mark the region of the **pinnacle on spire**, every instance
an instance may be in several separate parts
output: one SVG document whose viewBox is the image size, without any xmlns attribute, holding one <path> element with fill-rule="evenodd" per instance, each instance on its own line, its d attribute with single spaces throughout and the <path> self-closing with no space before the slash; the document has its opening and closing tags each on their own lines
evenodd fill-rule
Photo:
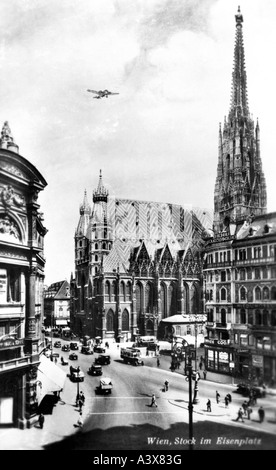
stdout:
<svg viewBox="0 0 276 470">
<path fill-rule="evenodd" d="M 91 210 L 91 206 L 89 205 L 87 197 L 87 193 L 86 188 L 84 192 L 84 197 L 83 202 L 80 206 L 80 214 L 89 213 L 90 215 Z"/>
<path fill-rule="evenodd" d="M 102 180 L 102 170 L 100 170 L 99 181 L 98 185 L 97 190 L 93 191 L 93 203 L 101 201 L 106 202 L 107 202 L 108 195 L 108 191 L 104 188 Z"/>
</svg>

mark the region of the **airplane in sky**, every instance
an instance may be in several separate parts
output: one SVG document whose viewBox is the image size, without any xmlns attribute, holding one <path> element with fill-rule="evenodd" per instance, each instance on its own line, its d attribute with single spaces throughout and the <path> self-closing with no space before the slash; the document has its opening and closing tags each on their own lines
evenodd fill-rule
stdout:
<svg viewBox="0 0 276 470">
<path fill-rule="evenodd" d="M 97 95 L 92 98 L 99 99 L 100 99 L 104 97 L 108 98 L 109 95 L 117 95 L 120 93 L 114 93 L 107 90 L 100 90 L 98 91 L 89 89 L 86 91 L 93 93 Z"/>
</svg>

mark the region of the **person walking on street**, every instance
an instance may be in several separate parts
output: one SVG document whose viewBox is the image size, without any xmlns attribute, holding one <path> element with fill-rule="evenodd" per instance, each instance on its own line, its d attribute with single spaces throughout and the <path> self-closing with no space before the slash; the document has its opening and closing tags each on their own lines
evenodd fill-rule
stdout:
<svg viewBox="0 0 276 470">
<path fill-rule="evenodd" d="M 238 411 L 238 415 L 236 419 L 236 421 L 239 421 L 241 418 L 241 420 L 244 424 L 243 416 L 244 412 L 243 414 L 243 410 L 241 406 Z"/>
<path fill-rule="evenodd" d="M 167 391 L 168 391 L 169 384 L 167 380 L 166 380 L 164 384 L 164 390 Z"/>
<path fill-rule="evenodd" d="M 253 410 L 252 409 L 250 406 L 248 406 L 247 411 L 247 417 L 249 421 L 250 419 L 250 417 Z"/>
<path fill-rule="evenodd" d="M 202 370 L 202 366 L 203 366 L 202 362 L 200 362 L 199 365 L 200 370 Z"/>
<path fill-rule="evenodd" d="M 43 414 L 41 413 L 40 413 L 39 417 L 38 421 L 39 419 L 39 424 L 41 429 L 43 429 L 45 418 Z"/>
<path fill-rule="evenodd" d="M 204 378 L 204 380 L 206 380 L 207 372 L 205 369 L 203 372 Z"/>
<path fill-rule="evenodd" d="M 161 359 L 157 358 L 157 367 L 160 367 L 160 360 Z"/>
<path fill-rule="evenodd" d="M 265 412 L 262 406 L 261 406 L 258 411 L 260 422 L 261 424 L 264 420 L 265 416 Z"/>
<path fill-rule="evenodd" d="M 206 404 L 207 406 L 207 412 L 211 412 L 211 402 L 209 398 Z"/>
<path fill-rule="evenodd" d="M 226 394 L 225 399 L 225 407 L 228 408 L 229 400 L 228 396 Z"/>
<path fill-rule="evenodd" d="M 152 396 L 151 402 L 151 406 L 150 404 L 151 408 L 154 404 L 156 408 L 158 406 L 156 402 L 156 398 L 154 394 Z"/>
<path fill-rule="evenodd" d="M 226 395 L 228 398 L 229 403 L 233 402 L 232 401 L 232 397 L 230 393 L 229 393 Z"/>
<path fill-rule="evenodd" d="M 81 411 L 79 414 L 78 422 L 77 420 L 77 426 L 81 428 L 82 428 L 83 424 L 82 413 Z"/>
<path fill-rule="evenodd" d="M 219 403 L 220 399 L 220 395 L 218 391 L 216 391 L 216 397 L 217 405 Z"/>
<path fill-rule="evenodd" d="M 80 391 L 79 398 L 82 402 L 84 406 L 85 402 L 85 396 L 83 392 L 84 391 Z"/>
<path fill-rule="evenodd" d="M 244 413 L 245 417 L 247 414 L 248 404 L 245 400 L 243 404 L 242 405 L 242 406 Z"/>
</svg>

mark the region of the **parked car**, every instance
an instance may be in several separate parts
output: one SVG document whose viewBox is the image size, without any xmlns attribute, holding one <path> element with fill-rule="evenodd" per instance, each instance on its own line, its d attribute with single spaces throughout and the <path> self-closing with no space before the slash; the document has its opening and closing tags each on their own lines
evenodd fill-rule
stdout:
<svg viewBox="0 0 276 470">
<path fill-rule="evenodd" d="M 95 360 L 95 364 L 106 365 L 110 364 L 110 355 L 104 354 L 102 354 L 98 356 Z"/>
<path fill-rule="evenodd" d="M 53 335 L 53 337 L 57 338 L 60 337 L 60 333 L 58 332 L 54 332 Z"/>
<path fill-rule="evenodd" d="M 91 364 L 93 365 L 89 368 L 88 373 L 90 375 L 102 375 L 102 367 L 101 365 Z"/>
<path fill-rule="evenodd" d="M 54 343 L 54 347 L 59 348 L 63 347 L 62 346 L 61 341 L 57 341 Z"/>
<path fill-rule="evenodd" d="M 103 346 L 96 345 L 95 347 L 94 345 L 94 352 L 99 353 L 104 353 L 106 352 L 105 348 L 101 347 Z"/>
<path fill-rule="evenodd" d="M 89 347 L 91 346 L 82 346 L 81 351 L 81 353 L 88 355 L 89 355 L 93 354 L 93 350 Z"/>
<path fill-rule="evenodd" d="M 78 343 L 76 342 L 71 342 L 70 345 L 70 349 L 73 350 L 78 350 Z"/>
<path fill-rule="evenodd" d="M 70 348 L 69 344 L 64 344 L 62 347 L 62 351 L 68 352 L 69 350 L 70 352 Z"/>
<path fill-rule="evenodd" d="M 77 360 L 78 359 L 78 355 L 76 353 L 72 353 L 69 355 L 69 359 L 72 360 Z"/>
<path fill-rule="evenodd" d="M 251 386 L 245 383 L 241 383 L 237 385 L 237 389 L 236 391 L 244 396 L 250 396 L 250 392 L 252 392 L 253 396 L 257 398 L 262 398 L 266 396 L 266 392 L 264 388 L 259 386 Z"/>
<path fill-rule="evenodd" d="M 76 382 L 83 382 L 84 380 L 85 375 L 84 373 L 79 366 L 77 367 L 70 366 L 70 377 L 71 381 Z"/>
<path fill-rule="evenodd" d="M 104 377 L 100 379 L 100 383 L 96 390 L 98 393 L 105 394 L 111 394 L 113 386 L 111 379 L 107 377 Z"/>
</svg>

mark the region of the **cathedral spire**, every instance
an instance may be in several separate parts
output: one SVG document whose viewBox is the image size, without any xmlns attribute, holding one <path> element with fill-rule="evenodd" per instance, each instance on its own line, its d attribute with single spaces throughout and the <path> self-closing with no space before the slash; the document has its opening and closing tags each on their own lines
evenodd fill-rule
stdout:
<svg viewBox="0 0 276 470">
<path fill-rule="evenodd" d="M 8 121 L 5 121 L 2 128 L 0 140 L 0 147 L 3 148 L 10 150 L 17 153 L 19 152 L 18 146 L 14 143 L 14 141 Z"/>
<path fill-rule="evenodd" d="M 236 22 L 236 32 L 234 54 L 234 63 L 232 75 L 232 85 L 231 96 L 230 113 L 232 117 L 245 116 L 249 116 L 248 100 L 247 93 L 247 76 L 245 66 L 245 58 L 243 38 L 243 28 L 242 30 L 243 17 L 240 11 L 240 7 L 238 7 L 238 11 L 235 16 Z"/>
<path fill-rule="evenodd" d="M 262 167 L 260 148 L 260 133 L 258 120 L 254 131 L 254 122 L 249 112 L 247 93 L 247 77 L 245 67 L 245 56 L 243 40 L 243 17 L 239 8 L 235 16 L 236 30 L 234 53 L 234 65 L 232 75 L 231 102 L 228 117 L 224 120 L 223 133 L 219 126 L 219 145 L 217 177 L 215 185 L 214 204 L 214 230 L 219 231 L 224 230 L 232 223 L 236 223 L 246 219 L 250 214 L 260 215 L 266 213 L 266 185 Z"/>
</svg>

